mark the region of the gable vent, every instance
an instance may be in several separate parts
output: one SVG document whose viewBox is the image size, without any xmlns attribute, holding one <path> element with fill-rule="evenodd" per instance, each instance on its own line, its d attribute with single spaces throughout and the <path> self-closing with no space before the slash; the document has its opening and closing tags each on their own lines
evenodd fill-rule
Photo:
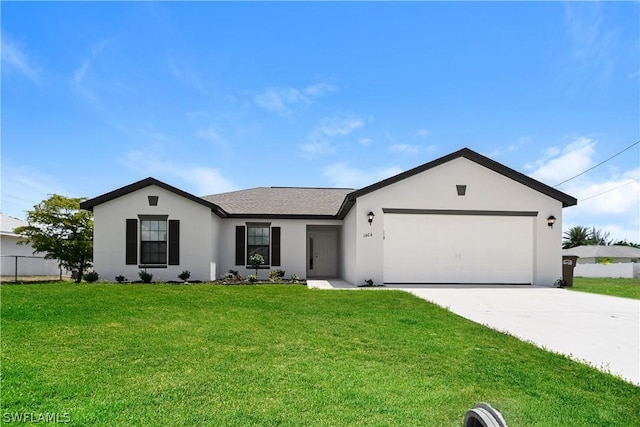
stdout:
<svg viewBox="0 0 640 427">
<path fill-rule="evenodd" d="M 157 206 L 158 204 L 158 202 L 159 196 L 148 196 L 148 200 L 149 206 Z"/>
<path fill-rule="evenodd" d="M 457 195 L 460 196 L 465 196 L 466 192 L 467 185 L 456 185 Z"/>
</svg>

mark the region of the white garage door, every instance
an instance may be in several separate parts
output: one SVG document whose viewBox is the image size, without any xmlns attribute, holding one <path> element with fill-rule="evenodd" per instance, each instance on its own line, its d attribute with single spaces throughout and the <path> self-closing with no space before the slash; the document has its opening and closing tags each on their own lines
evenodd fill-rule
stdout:
<svg viewBox="0 0 640 427">
<path fill-rule="evenodd" d="M 533 282 L 534 258 L 533 254 L 534 242 L 533 232 L 534 220 L 533 216 L 458 215 L 385 213 L 384 222 L 385 233 L 384 248 L 384 283 L 467 283 L 528 284 Z"/>
</svg>

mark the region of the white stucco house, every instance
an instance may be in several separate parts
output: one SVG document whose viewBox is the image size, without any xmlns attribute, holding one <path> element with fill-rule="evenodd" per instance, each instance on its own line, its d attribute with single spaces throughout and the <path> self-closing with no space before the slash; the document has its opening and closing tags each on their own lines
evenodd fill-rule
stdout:
<svg viewBox="0 0 640 427">
<path fill-rule="evenodd" d="M 9 278 L 28 276 L 60 276 L 59 262 L 54 259 L 44 259 L 45 254 L 39 253 L 34 253 L 34 248 L 29 244 L 17 244 L 21 237 L 13 231 L 18 227 L 28 225 L 27 223 L 17 218 L 2 214 L 0 214 L 0 277 Z M 68 274 L 64 270 L 62 274 Z"/>
<path fill-rule="evenodd" d="M 577 261 L 578 264 L 595 264 L 604 259 L 609 263 L 636 263 L 640 262 L 640 249 L 628 246 L 613 245 L 609 246 L 605 245 L 583 245 L 568 249 L 563 249 L 563 255 L 571 255 L 579 257 Z"/>
<path fill-rule="evenodd" d="M 246 275 L 254 273 L 247 263 L 250 254 L 261 253 L 267 260 L 260 277 L 267 278 L 268 270 L 281 269 L 304 278 L 340 278 L 358 286 L 370 278 L 377 284 L 463 283 L 519 284 L 552 285 L 561 275 L 562 208 L 577 204 L 576 199 L 469 149 L 465 148 L 359 190 L 318 188 L 264 187 L 199 197 L 152 178 L 145 179 L 83 202 L 80 207 L 94 212 L 94 268 L 105 280 L 121 275 L 135 281 L 141 269 L 154 273 L 154 280 L 175 280 L 182 270 L 190 270 L 192 279 L 214 280 L 231 269 Z"/>
</svg>

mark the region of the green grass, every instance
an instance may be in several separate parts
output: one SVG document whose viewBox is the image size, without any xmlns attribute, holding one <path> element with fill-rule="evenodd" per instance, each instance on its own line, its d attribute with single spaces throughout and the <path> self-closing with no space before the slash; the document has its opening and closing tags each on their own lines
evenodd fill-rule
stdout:
<svg viewBox="0 0 640 427">
<path fill-rule="evenodd" d="M 509 426 L 611 426 L 640 425 L 640 389 L 619 379 L 473 323 L 404 292 L 383 290 L 337 291 L 309 290 L 302 286 L 124 285 L 108 284 L 78 285 L 68 283 L 41 285 L 1 285 L 1 308 L 2 416 L 16 412 L 69 414 L 72 425 L 101 426 L 198 425 L 225 426 L 461 426 L 465 412 L 481 400 L 501 410 Z"/>
<path fill-rule="evenodd" d="M 622 297 L 636 299 L 640 299 L 640 279 L 608 278 L 594 278 L 576 277 L 574 280 L 573 287 L 567 288 L 572 290 L 599 294 Z"/>
</svg>

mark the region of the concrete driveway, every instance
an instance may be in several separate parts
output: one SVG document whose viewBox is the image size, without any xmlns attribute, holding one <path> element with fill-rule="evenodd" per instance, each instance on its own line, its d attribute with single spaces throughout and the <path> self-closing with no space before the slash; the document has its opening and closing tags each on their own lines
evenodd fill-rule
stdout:
<svg viewBox="0 0 640 427">
<path fill-rule="evenodd" d="M 405 287 L 399 288 L 445 308 L 461 316 L 494 329 L 505 332 L 543 348 L 566 355 L 575 360 L 621 377 L 630 382 L 640 386 L 640 301 L 636 300 L 577 292 L 558 288 L 511 286 L 478 287 L 474 286 L 433 286 L 429 287 Z"/>
</svg>

